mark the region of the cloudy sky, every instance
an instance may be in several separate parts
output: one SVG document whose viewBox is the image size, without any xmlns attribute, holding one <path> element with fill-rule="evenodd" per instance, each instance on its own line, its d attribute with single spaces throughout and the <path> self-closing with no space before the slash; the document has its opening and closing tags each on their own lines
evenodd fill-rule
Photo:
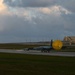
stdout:
<svg viewBox="0 0 75 75">
<path fill-rule="evenodd" d="M 63 40 L 64 36 L 75 36 L 75 0 L 0 0 L 0 43 L 13 42 L 20 42 L 31 41 L 35 41 L 55 39 L 59 39 Z"/>
</svg>

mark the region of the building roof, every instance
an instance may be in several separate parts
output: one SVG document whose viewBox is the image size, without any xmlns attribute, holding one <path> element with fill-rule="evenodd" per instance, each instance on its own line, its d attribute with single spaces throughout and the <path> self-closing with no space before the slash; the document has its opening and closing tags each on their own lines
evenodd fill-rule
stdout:
<svg viewBox="0 0 75 75">
<path fill-rule="evenodd" d="M 75 36 L 65 36 L 63 41 L 67 41 L 70 42 L 75 43 Z"/>
</svg>

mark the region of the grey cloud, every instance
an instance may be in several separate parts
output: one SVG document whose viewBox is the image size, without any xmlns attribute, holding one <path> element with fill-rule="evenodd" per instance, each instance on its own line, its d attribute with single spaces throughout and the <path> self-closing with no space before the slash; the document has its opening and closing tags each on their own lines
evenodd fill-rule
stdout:
<svg viewBox="0 0 75 75">
<path fill-rule="evenodd" d="M 59 18 L 58 16 L 56 17 L 53 15 L 49 15 L 48 13 L 48 15 L 41 13 L 40 14 L 41 18 L 42 17 L 41 19 L 38 15 L 38 11 L 37 14 L 38 17 L 33 17 L 31 21 L 25 20 L 25 18 L 23 17 L 19 17 L 15 15 L 9 16 L 10 15 L 5 16 L 1 16 L 0 14 L 0 25 L 3 26 L 3 31 L 0 31 L 0 42 L 19 42 L 23 41 L 24 43 L 26 37 L 27 38 L 47 38 L 45 37 L 52 39 L 63 39 L 64 37 L 65 36 L 70 35 L 72 36 L 73 35 L 74 37 L 75 33 L 74 35 L 75 31 L 75 13 L 73 14 L 67 14 L 67 15 L 63 13 Z M 21 1 L 20 0 L 14 0 L 16 1 L 16 2 L 11 2 L 11 0 L 5 0 L 5 3 L 9 5 L 15 7 L 13 6 L 26 7 L 36 7 L 41 6 L 39 7 L 44 6 L 49 6 L 50 4 L 50 3 L 48 4 L 47 4 L 43 3 L 44 2 L 44 0 L 42 0 L 39 1 L 39 0 L 36 1 L 36 0 L 35 1 L 35 3 L 33 4 L 32 4 L 33 2 L 31 2 L 31 3 L 27 0 L 28 1 L 24 0 L 21 0 L 22 1 L 24 1 L 21 4 L 18 2 L 17 1 Z M 74 12 L 75 9 L 73 8 L 71 8 L 72 6 L 71 7 L 72 3 L 74 8 L 75 6 L 73 3 L 75 1 L 73 0 L 65 0 L 61 1 L 63 0 L 59 1 L 61 0 L 54 0 L 54 2 L 55 3 L 51 3 L 52 4 L 50 5 L 56 4 L 59 5 L 63 6 L 63 7 L 68 9 Z M 25 2 L 25 1 L 28 3 L 27 6 Z M 38 4 L 42 2 L 43 4 Z M 48 1 L 46 0 L 45 1 L 47 2 L 46 3 L 49 1 L 49 0 Z M 51 1 L 53 2 L 53 0 Z M 56 3 L 55 1 L 57 1 Z M 69 5 L 68 3 L 69 1 Z M 34 1 L 34 0 L 32 0 L 33 1 Z"/>
<path fill-rule="evenodd" d="M 0 32 L 1 37 L 0 42 L 2 42 L 2 40 L 6 42 L 18 42 L 16 41 L 21 42 L 23 41 L 24 43 L 26 37 L 27 38 L 47 38 L 54 39 L 61 38 L 61 37 L 63 33 L 64 28 L 62 24 L 60 23 L 62 22 L 60 17 L 59 20 L 55 18 L 51 17 L 53 16 L 48 16 L 44 15 L 43 18 L 45 19 L 39 19 L 39 17 L 37 18 L 32 18 L 34 19 L 30 22 L 24 20 L 26 19 L 15 16 L 6 16 L 7 19 L 4 20 L 2 17 L 3 21 L 4 21 L 3 26 L 7 25 L 6 26 L 7 28 L 3 30 L 5 31 Z M 62 30 L 61 28 L 62 26 Z"/>
<path fill-rule="evenodd" d="M 63 7 L 68 9 L 69 10 L 73 12 L 75 12 L 75 0 L 13 0 L 15 1 L 11 0 L 4 0 L 4 3 L 8 5 L 8 6 L 15 7 L 24 7 L 22 8 L 27 7 L 46 7 L 55 5 L 59 5 L 63 6 Z"/>
<path fill-rule="evenodd" d="M 64 27 L 64 31 L 63 36 L 75 36 L 75 23 L 74 18 L 75 20 L 75 14 L 71 14 L 67 15 L 64 14 L 60 17 L 62 17 L 62 19 Z"/>
<path fill-rule="evenodd" d="M 63 26 L 67 26 L 65 28 L 66 30 L 74 32 L 75 27 L 75 23 L 74 18 L 75 20 L 75 14 L 71 14 L 73 15 L 65 15 L 63 16 L 65 21 L 64 22 L 65 25 Z"/>
<path fill-rule="evenodd" d="M 57 4 L 62 6 L 67 9 L 73 12 L 75 12 L 75 0 L 56 0 L 58 1 Z"/>
<path fill-rule="evenodd" d="M 4 0 L 4 4 L 5 3 L 10 6 L 15 7 L 43 7 L 52 5 L 56 3 L 56 0 L 14 0 L 16 1 L 8 0 Z"/>
</svg>

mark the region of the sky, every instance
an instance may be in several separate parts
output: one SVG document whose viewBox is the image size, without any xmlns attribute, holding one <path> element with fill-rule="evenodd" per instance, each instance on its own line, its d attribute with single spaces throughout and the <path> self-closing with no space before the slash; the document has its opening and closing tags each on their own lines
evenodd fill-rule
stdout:
<svg viewBox="0 0 75 75">
<path fill-rule="evenodd" d="M 66 36 L 75 36 L 75 0 L 0 0 L 0 43 L 4 43 L 17 42 L 21 42 L 38 41 L 50 41 L 52 39 L 56 40 L 57 39 L 64 40 L 62 39 Z"/>
</svg>

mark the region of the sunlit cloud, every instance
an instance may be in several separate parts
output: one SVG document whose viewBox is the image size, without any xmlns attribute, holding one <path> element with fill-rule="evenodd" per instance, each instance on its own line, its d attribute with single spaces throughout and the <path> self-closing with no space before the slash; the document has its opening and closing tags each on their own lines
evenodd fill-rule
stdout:
<svg viewBox="0 0 75 75">
<path fill-rule="evenodd" d="M 45 15 L 46 13 L 48 15 L 61 16 L 61 14 L 67 14 L 65 15 L 70 14 L 73 12 L 66 10 L 68 9 L 61 7 L 63 6 L 57 5 L 56 5 L 49 7 L 38 7 L 40 8 L 36 7 L 37 8 L 32 7 L 26 8 L 28 7 L 22 8 L 24 7 L 19 8 L 21 7 L 11 7 L 6 5 L 3 0 L 0 0 L 0 14 L 12 16 L 15 15 L 19 17 L 22 17 L 28 20 L 32 20 L 32 18 L 35 18 L 40 17 L 39 14 L 43 15 L 41 14 Z M 12 2 L 15 2 L 15 0 L 12 0 Z"/>
<path fill-rule="evenodd" d="M 7 8 L 7 7 L 3 2 L 3 0 L 0 0 L 0 14 L 4 14 L 8 13 Z"/>
<path fill-rule="evenodd" d="M 42 13 L 50 15 L 49 14 L 57 15 L 55 16 L 60 16 L 62 14 L 67 14 L 65 15 L 70 14 L 73 12 L 69 11 L 61 6 L 56 5 L 58 6 L 54 5 L 56 6 L 42 8 L 39 9 Z"/>
<path fill-rule="evenodd" d="M 12 15 L 12 13 L 9 9 L 10 7 L 4 3 L 4 0 L 0 0 L 0 15 L 10 15 L 8 16 Z"/>
</svg>

